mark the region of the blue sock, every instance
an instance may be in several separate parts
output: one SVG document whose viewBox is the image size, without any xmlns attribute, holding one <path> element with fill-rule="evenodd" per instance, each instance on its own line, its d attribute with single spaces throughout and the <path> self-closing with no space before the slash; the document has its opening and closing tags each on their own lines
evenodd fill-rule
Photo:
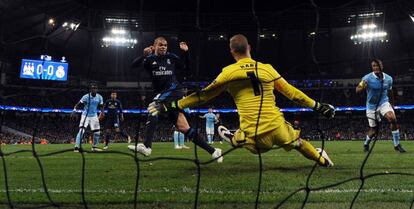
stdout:
<svg viewBox="0 0 414 209">
<path fill-rule="evenodd" d="M 180 133 L 179 134 L 179 139 L 180 143 L 179 143 L 181 146 L 184 145 L 184 134 Z"/>
<path fill-rule="evenodd" d="M 176 146 L 180 145 L 178 143 L 178 138 L 179 132 L 178 131 L 174 131 L 174 136 L 173 137 L 174 141 L 174 145 Z"/>
<path fill-rule="evenodd" d="M 212 137 L 209 133 L 207 136 L 208 140 L 208 143 L 211 143 L 212 141 Z"/>
<path fill-rule="evenodd" d="M 94 132 L 93 137 L 93 147 L 96 147 L 99 142 L 100 134 L 99 130 L 98 132 Z"/>
<path fill-rule="evenodd" d="M 81 139 L 83 137 L 83 133 L 84 133 L 83 129 L 80 129 L 76 137 L 76 142 L 75 147 L 80 147 Z"/>
<path fill-rule="evenodd" d="M 394 145 L 395 146 L 399 145 L 400 135 L 398 128 L 397 130 L 393 131 L 392 132 L 393 141 Z"/>
<path fill-rule="evenodd" d="M 366 139 L 364 143 L 364 145 L 369 145 L 369 144 L 371 140 L 368 135 L 366 135 Z"/>
</svg>

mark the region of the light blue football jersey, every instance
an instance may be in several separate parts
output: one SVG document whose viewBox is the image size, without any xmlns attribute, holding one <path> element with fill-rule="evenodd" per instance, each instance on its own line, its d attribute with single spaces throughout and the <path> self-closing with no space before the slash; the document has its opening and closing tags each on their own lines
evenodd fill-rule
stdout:
<svg viewBox="0 0 414 209">
<path fill-rule="evenodd" d="M 366 75 L 362 78 L 362 80 L 367 81 L 367 87 L 366 89 L 367 93 L 367 97 L 366 106 L 368 110 L 375 110 L 377 106 L 378 107 L 387 102 L 389 102 L 388 91 L 392 89 L 392 85 L 393 81 L 392 77 L 385 73 L 383 73 L 383 79 L 378 78 L 373 72 Z"/>
<path fill-rule="evenodd" d="M 94 98 L 90 93 L 88 93 L 81 98 L 80 103 L 82 103 L 84 106 L 84 110 L 82 111 L 82 115 L 87 115 L 85 116 L 90 117 L 97 116 L 98 107 L 99 105 L 103 105 L 103 98 L 98 92 Z"/>
<path fill-rule="evenodd" d="M 206 113 L 204 116 L 206 120 L 206 128 L 214 128 L 214 123 L 216 118 L 215 114 L 211 113 Z"/>
</svg>

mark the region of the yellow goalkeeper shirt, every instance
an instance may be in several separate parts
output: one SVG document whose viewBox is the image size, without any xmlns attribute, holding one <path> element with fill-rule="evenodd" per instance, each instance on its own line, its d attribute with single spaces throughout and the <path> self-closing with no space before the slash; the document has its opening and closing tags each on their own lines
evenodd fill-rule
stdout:
<svg viewBox="0 0 414 209">
<path fill-rule="evenodd" d="M 257 133 L 259 135 L 273 130 L 277 128 L 286 121 L 275 102 L 275 96 L 273 92 L 275 86 L 279 86 L 278 89 L 281 93 L 290 99 L 306 107 L 313 107 L 315 102 L 303 93 L 285 81 L 273 67 L 269 64 L 264 64 L 256 61 L 250 58 L 242 58 L 238 62 L 225 67 L 215 80 L 208 86 L 199 92 L 196 92 L 178 101 L 179 108 L 193 107 L 206 102 L 218 95 L 223 91 L 226 90 L 231 94 L 237 107 L 240 123 L 240 129 L 244 131 L 247 137 L 254 137 L 256 130 L 256 125 L 258 121 L 258 128 Z M 257 73 L 256 70 L 256 63 L 257 65 Z"/>
</svg>

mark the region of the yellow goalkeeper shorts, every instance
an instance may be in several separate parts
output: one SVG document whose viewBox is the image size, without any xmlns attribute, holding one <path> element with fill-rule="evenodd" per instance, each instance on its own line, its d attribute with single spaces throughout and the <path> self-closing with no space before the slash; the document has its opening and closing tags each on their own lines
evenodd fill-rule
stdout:
<svg viewBox="0 0 414 209">
<path fill-rule="evenodd" d="M 298 146 L 299 141 L 298 141 L 300 134 L 300 130 L 296 130 L 292 127 L 290 123 L 286 122 L 280 126 L 272 131 L 259 135 L 254 139 L 256 137 L 246 137 L 243 131 L 239 129 L 234 133 L 234 137 L 232 139 L 232 145 L 238 147 L 243 147 L 255 154 L 257 154 L 259 149 L 261 154 L 270 150 L 275 147 L 281 147 L 288 151 Z"/>
</svg>

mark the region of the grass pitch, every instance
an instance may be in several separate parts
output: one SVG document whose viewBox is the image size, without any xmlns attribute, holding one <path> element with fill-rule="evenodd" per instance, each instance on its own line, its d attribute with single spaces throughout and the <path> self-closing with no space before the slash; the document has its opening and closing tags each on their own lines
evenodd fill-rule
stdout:
<svg viewBox="0 0 414 209">
<path fill-rule="evenodd" d="M 154 143 L 152 156 L 145 158 L 139 154 L 139 177 L 138 208 L 193 208 L 197 181 L 197 166 L 194 160 L 194 145 L 188 150 L 175 150 L 172 143 Z M 414 142 L 401 142 L 408 152 L 401 154 L 393 150 L 392 141 L 378 141 L 362 172 L 365 176 L 377 173 L 382 174 L 365 179 L 363 188 L 353 208 L 410 208 L 414 197 Z M 224 156 L 224 161 L 221 165 L 215 162 L 200 165 L 201 176 L 198 208 L 254 208 L 259 176 L 259 157 L 243 149 L 237 149 Z M 127 144 L 111 144 L 108 152 L 85 154 L 85 201 L 89 208 L 134 208 L 134 196 L 137 168 L 133 155 L 127 148 Z M 361 165 L 366 155 L 362 150 L 362 141 L 335 141 L 325 143 L 325 148 L 336 165 L 332 168 L 317 167 L 309 181 L 309 188 L 314 189 L 354 178 L 353 180 L 337 186 L 311 192 L 305 208 L 349 208 L 352 201 L 362 182 L 359 178 Z M 273 150 L 262 155 L 263 171 L 259 208 L 274 208 L 290 194 L 306 185 L 307 178 L 314 164 L 295 151 Z M 13 206 L 18 208 L 48 205 L 49 201 L 43 189 L 39 166 L 31 152 L 24 152 L 7 155 L 12 152 L 31 149 L 31 145 L 4 145 L 2 150 L 6 155 L 3 159 L 6 167 L 10 199 Z M 69 151 L 40 158 L 45 174 L 45 180 L 52 200 L 63 208 L 83 208 L 83 202 L 81 192 L 82 154 Z M 300 191 L 287 200 L 280 208 L 301 208 L 306 195 L 306 191 Z M 0 208 L 9 208 L 6 191 L 4 165 L 2 161 L 0 176 Z M 73 145 L 36 145 L 37 153 L 41 155 L 68 149 L 72 149 Z M 211 160 L 211 155 L 198 148 L 199 159 L 202 163 Z M 227 150 L 231 149 L 230 145 L 216 143 L 212 145 Z M 393 175 L 392 172 L 401 172 L 412 175 Z M 85 150 L 90 150 L 90 145 L 84 145 Z M 312 142 L 317 148 L 321 142 Z M 175 160 L 167 159 L 162 157 L 176 158 Z"/>
</svg>

